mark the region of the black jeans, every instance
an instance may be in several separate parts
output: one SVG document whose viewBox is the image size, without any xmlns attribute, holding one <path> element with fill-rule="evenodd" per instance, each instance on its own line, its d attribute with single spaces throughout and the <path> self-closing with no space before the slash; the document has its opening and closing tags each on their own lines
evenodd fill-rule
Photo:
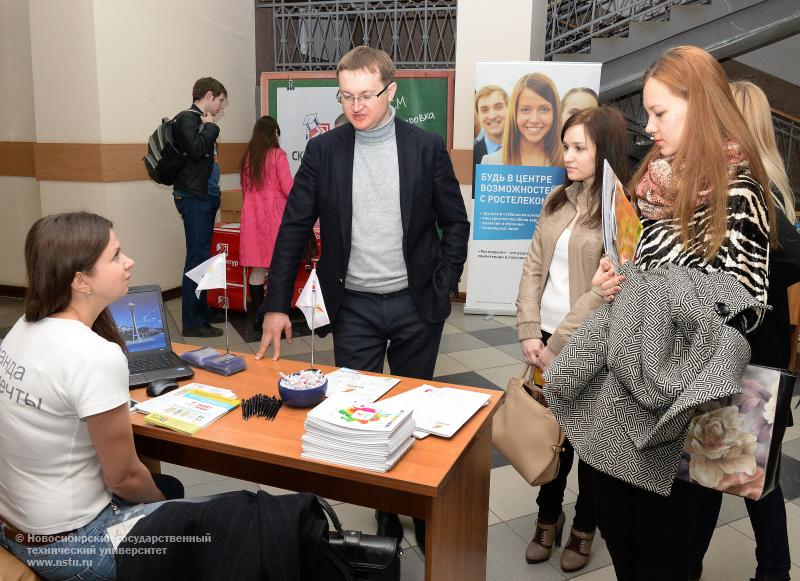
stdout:
<svg viewBox="0 0 800 581">
<path fill-rule="evenodd" d="M 407 290 L 385 294 L 368 293 L 346 290 L 333 329 L 335 365 L 341 367 L 347 367 L 358 370 L 382 373 L 384 356 L 388 358 L 391 374 L 421 379 L 431 379 L 434 371 L 444 323 L 429 323 L 419 315 Z"/>
<path fill-rule="evenodd" d="M 787 527 L 786 512 L 782 490 L 779 485 L 761 500 L 744 499 L 756 540 L 756 552 L 757 566 L 755 578 L 759 581 L 788 581 L 790 577 L 791 562 Z M 708 548 L 716 526 L 720 511 L 723 493 L 708 488 L 698 487 L 694 526 L 691 537 L 690 564 L 701 564 Z"/>
<path fill-rule="evenodd" d="M 561 512 L 568 476 L 571 470 L 574 458 L 574 450 L 569 441 L 565 439 L 564 444 L 564 450 L 560 456 L 560 464 L 558 473 L 555 479 L 541 486 L 536 501 L 539 508 L 538 519 L 545 523 L 555 523 L 558 519 Z M 579 459 L 578 464 L 578 481 L 579 487 L 578 496 L 575 507 L 575 515 L 572 526 L 582 532 L 590 533 L 596 529 L 596 522 L 594 496 L 592 488 L 592 480 L 588 465 Z M 552 334 L 542 331 L 542 340 L 546 344 Z"/>
<path fill-rule="evenodd" d="M 697 486 L 678 480 L 674 481 L 671 495 L 666 497 L 641 489 L 592 468 L 587 467 L 593 479 L 598 527 L 607 545 L 618 581 L 686 581 L 688 573 L 689 539 Z"/>
<path fill-rule="evenodd" d="M 335 365 L 341 367 L 347 367 L 358 370 L 382 373 L 384 356 L 388 359 L 391 374 L 426 380 L 433 376 L 444 323 L 430 323 L 419 315 L 407 290 L 384 294 L 368 293 L 346 290 L 333 328 Z M 419 535 L 424 533 L 424 521 L 414 519 L 419 542 L 425 542 Z"/>
<path fill-rule="evenodd" d="M 539 508 L 538 519 L 545 523 L 556 523 L 561 512 L 568 476 L 572 466 L 574 457 L 574 449 L 566 438 L 564 444 L 564 450 L 561 454 L 559 470 L 555 479 L 541 486 L 536 501 Z M 578 464 L 578 481 L 579 489 L 572 526 L 582 532 L 593 532 L 596 527 L 595 502 L 592 486 L 593 484 L 588 465 L 579 459 Z"/>
</svg>

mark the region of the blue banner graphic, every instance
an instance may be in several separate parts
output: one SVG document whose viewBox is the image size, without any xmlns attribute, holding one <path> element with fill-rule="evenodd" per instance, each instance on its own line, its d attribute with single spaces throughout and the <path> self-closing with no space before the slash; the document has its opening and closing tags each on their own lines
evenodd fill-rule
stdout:
<svg viewBox="0 0 800 581">
<path fill-rule="evenodd" d="M 503 166 L 478 164 L 476 168 L 476 180 L 474 208 L 473 240 L 531 240 L 546 196 L 553 188 L 565 182 L 565 169 L 557 167 Z"/>
</svg>

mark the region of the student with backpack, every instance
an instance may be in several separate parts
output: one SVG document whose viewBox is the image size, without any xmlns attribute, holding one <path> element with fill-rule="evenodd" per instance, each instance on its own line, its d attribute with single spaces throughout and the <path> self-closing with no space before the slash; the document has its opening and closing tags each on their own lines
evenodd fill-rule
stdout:
<svg viewBox="0 0 800 581">
<path fill-rule="evenodd" d="M 190 108 L 178 114 L 174 120 L 173 131 L 174 144 L 177 150 L 183 154 L 184 159 L 175 179 L 173 193 L 175 205 L 183 220 L 186 248 L 184 274 L 209 258 L 214 220 L 220 204 L 220 170 L 216 158 L 216 142 L 220 131 L 216 121 L 226 105 L 227 93 L 222 83 L 211 77 L 197 79 L 192 90 L 193 103 Z M 182 281 L 182 325 L 184 337 L 216 337 L 223 334 L 222 329 L 211 327 L 209 318 L 212 314 L 207 307 L 205 290 L 196 297 L 196 283 L 184 275 Z"/>
</svg>

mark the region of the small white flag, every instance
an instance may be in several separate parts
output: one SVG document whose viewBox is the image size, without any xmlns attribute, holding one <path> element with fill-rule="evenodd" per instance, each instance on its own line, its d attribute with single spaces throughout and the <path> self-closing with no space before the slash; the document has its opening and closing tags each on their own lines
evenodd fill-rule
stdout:
<svg viewBox="0 0 800 581">
<path fill-rule="evenodd" d="M 202 290 L 213 289 L 224 289 L 226 286 L 226 253 L 223 252 L 212 257 L 186 273 L 185 275 L 198 284 L 195 295 L 199 298 Z"/>
<path fill-rule="evenodd" d="M 303 313 L 311 330 L 330 324 L 330 321 L 324 302 L 319 281 L 316 274 L 316 269 L 312 269 L 309 278 L 304 287 L 295 305 L 303 312 Z M 313 313 L 313 323 L 312 320 L 312 311 Z"/>
</svg>

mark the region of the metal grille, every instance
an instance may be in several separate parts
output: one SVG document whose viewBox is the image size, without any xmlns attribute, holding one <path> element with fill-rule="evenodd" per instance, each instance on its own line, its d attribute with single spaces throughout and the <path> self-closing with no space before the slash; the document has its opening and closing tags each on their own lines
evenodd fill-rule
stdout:
<svg viewBox="0 0 800 581">
<path fill-rule="evenodd" d="M 272 9 L 275 66 L 275 71 L 320 70 L 333 69 L 340 58 L 355 46 L 366 45 L 382 49 L 390 55 L 398 68 L 430 69 L 437 68 L 451 68 L 455 67 L 456 11 L 457 0 L 405 0 L 315 1 L 292 1 L 257 2 L 255 7 Z"/>
<path fill-rule="evenodd" d="M 617 107 L 622 113 L 628 123 L 629 132 L 639 141 L 643 139 L 648 140 L 649 136 L 645 131 L 647 120 L 644 109 L 641 92 L 637 92 L 626 97 L 609 102 L 608 104 Z"/>
<path fill-rule="evenodd" d="M 675 5 L 706 4 L 711 0 L 548 0 L 547 35 L 545 46 L 546 59 L 555 54 L 566 53 L 577 53 L 586 54 L 590 52 L 592 38 L 597 37 L 627 36 L 630 22 L 668 20 L 670 7 Z"/>
</svg>

